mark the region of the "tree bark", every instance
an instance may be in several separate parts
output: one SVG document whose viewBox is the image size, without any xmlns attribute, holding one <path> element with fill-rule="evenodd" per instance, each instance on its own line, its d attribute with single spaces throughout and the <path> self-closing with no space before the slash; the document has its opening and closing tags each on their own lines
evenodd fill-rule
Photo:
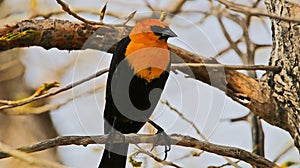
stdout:
<svg viewBox="0 0 300 168">
<path fill-rule="evenodd" d="M 272 34 L 273 43 L 273 47 L 269 64 L 282 67 L 281 71 L 275 72 L 269 72 L 265 74 L 261 81 L 261 85 L 264 87 L 271 88 L 272 92 L 270 94 L 275 100 L 277 104 L 277 110 L 273 112 L 275 113 L 279 122 L 280 127 L 288 131 L 294 139 L 294 142 L 299 151 L 300 147 L 300 98 L 300 70 L 299 66 L 300 54 L 300 45 L 299 41 L 300 37 L 300 25 L 296 23 L 288 22 L 277 19 L 271 19 L 273 36 Z M 266 0 L 266 4 L 268 12 L 279 16 L 295 18 L 300 16 L 300 5 L 289 3 L 286 1 Z"/>
</svg>

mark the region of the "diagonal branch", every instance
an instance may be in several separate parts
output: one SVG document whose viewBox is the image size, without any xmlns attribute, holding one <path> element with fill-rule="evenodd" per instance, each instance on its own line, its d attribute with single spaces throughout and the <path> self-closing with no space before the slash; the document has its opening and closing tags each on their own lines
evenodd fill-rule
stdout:
<svg viewBox="0 0 300 168">
<path fill-rule="evenodd" d="M 143 148 L 136 144 L 137 148 L 137 152 L 135 153 L 139 154 L 137 153 L 142 153 L 147 155 L 153 159 L 157 162 L 162 164 L 163 165 L 170 166 L 178 168 L 182 168 L 182 167 L 170 161 L 167 161 L 162 159 L 148 151 L 144 150 Z"/>
<path fill-rule="evenodd" d="M 265 168 L 275 167 L 277 165 L 262 157 L 247 151 L 234 147 L 229 147 L 215 144 L 203 141 L 200 141 L 192 137 L 175 134 L 171 135 L 170 134 L 171 144 L 174 145 L 188 147 L 206 151 L 212 153 L 220 155 L 239 159 L 251 164 Z M 98 136 L 61 136 L 51 139 L 46 140 L 35 144 L 18 148 L 16 149 L 28 153 L 40 151 L 50 148 L 67 145 L 81 145 L 86 146 L 90 144 L 103 144 L 107 143 L 108 135 L 102 135 Z M 133 144 L 146 143 L 153 143 L 156 136 L 154 135 L 145 135 L 129 134 L 125 134 L 124 137 L 118 136 L 114 138 L 114 143 L 129 143 Z M 11 156 L 5 153 L 0 153 L 0 158 L 5 158 Z M 160 141 L 156 144 L 160 145 L 164 145 L 164 141 Z"/>
<path fill-rule="evenodd" d="M 5 152 L 8 156 L 8 154 L 13 157 L 20 160 L 25 162 L 29 164 L 30 165 L 39 166 L 37 167 L 52 168 L 66 168 L 66 167 L 60 164 L 38 159 L 38 158 L 33 157 L 22 151 L 13 149 L 9 146 L 0 142 L 0 150 L 1 152 Z"/>
<path fill-rule="evenodd" d="M 87 82 L 108 72 L 108 69 L 104 69 L 97 72 L 96 73 L 85 78 L 70 84 L 56 91 L 41 95 L 30 98 L 23 101 L 19 101 L 15 103 L 11 104 L 7 104 L 7 105 L 0 106 L 0 110 L 2 110 L 15 107 L 24 105 L 37 100 L 46 98 L 64 92 L 73 88 L 80 85 L 81 84 Z"/>
</svg>

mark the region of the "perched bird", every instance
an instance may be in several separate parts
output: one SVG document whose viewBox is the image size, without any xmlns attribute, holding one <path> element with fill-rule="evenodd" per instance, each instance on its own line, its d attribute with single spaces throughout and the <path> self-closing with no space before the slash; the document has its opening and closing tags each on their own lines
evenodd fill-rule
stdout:
<svg viewBox="0 0 300 168">
<path fill-rule="evenodd" d="M 129 35 L 120 41 L 117 45 L 111 62 L 107 81 L 106 96 L 106 103 L 104 113 L 104 130 L 105 134 L 109 134 L 112 140 L 116 135 L 116 131 L 124 134 L 133 133 L 137 133 L 147 121 L 156 128 L 158 133 L 164 133 L 162 128 L 149 119 L 160 98 L 161 94 L 169 75 L 170 65 L 170 51 L 168 50 L 167 39 L 170 37 L 176 37 L 176 34 L 164 23 L 155 19 L 146 19 L 137 23 L 133 28 Z M 128 143 L 124 143 L 114 144 L 109 142 L 105 145 L 105 149 L 99 167 L 100 168 L 110 167 L 111 168 L 120 168 L 126 166 Z"/>
</svg>

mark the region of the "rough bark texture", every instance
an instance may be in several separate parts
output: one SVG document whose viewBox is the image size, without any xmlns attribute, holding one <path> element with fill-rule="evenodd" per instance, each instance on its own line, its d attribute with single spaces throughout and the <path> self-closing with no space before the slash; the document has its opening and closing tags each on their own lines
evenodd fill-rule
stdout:
<svg viewBox="0 0 300 168">
<path fill-rule="evenodd" d="M 300 26 L 299 24 L 283 21 L 276 19 L 271 19 L 272 25 L 273 37 L 273 49 L 271 54 L 270 65 L 277 65 L 282 67 L 282 70 L 278 72 L 270 72 L 266 74 L 263 78 L 262 82 L 262 86 L 266 86 L 271 88 L 272 90 L 271 96 L 275 98 L 279 109 L 273 112 L 277 115 L 278 125 L 282 128 L 288 131 L 294 139 L 295 144 L 299 151 L 300 147 L 300 137 L 299 139 L 300 131 L 300 84 L 299 82 L 300 80 L 299 62 L 300 58 Z M 279 16 L 299 18 L 300 14 L 300 6 L 283 1 L 273 0 L 266 0 L 266 5 L 269 13 L 273 13 Z"/>
<path fill-rule="evenodd" d="M 121 27 L 101 26 L 95 26 L 84 24 L 69 22 L 71 21 L 61 20 L 46 19 L 44 20 L 25 20 L 17 23 L 13 25 L 7 25 L 3 27 L 0 27 L 0 51 L 2 51 L 18 47 L 40 46 L 46 49 L 55 48 L 66 50 L 84 49 L 87 48 L 107 50 L 115 44 L 119 40 L 126 36 L 132 28 L 124 26 Z"/>
</svg>

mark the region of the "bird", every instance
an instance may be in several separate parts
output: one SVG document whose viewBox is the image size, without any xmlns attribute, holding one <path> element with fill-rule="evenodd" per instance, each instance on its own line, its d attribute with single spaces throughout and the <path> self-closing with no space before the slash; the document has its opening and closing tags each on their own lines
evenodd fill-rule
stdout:
<svg viewBox="0 0 300 168">
<path fill-rule="evenodd" d="M 158 125 L 149 119 L 159 101 L 169 75 L 171 58 L 171 54 L 168 48 L 167 39 L 178 36 L 171 30 L 167 24 L 159 20 L 150 18 L 139 21 L 134 26 L 128 36 L 127 36 L 117 43 L 110 65 L 107 81 L 104 114 L 104 133 L 109 135 L 112 141 L 117 132 L 122 134 L 137 133 L 143 126 L 147 122 L 154 126 L 157 130 L 157 134 L 163 133 L 163 135 L 166 135 L 163 129 Z M 113 143 L 107 142 L 98 168 L 120 168 L 126 166 L 127 154 L 129 143 Z"/>
</svg>

